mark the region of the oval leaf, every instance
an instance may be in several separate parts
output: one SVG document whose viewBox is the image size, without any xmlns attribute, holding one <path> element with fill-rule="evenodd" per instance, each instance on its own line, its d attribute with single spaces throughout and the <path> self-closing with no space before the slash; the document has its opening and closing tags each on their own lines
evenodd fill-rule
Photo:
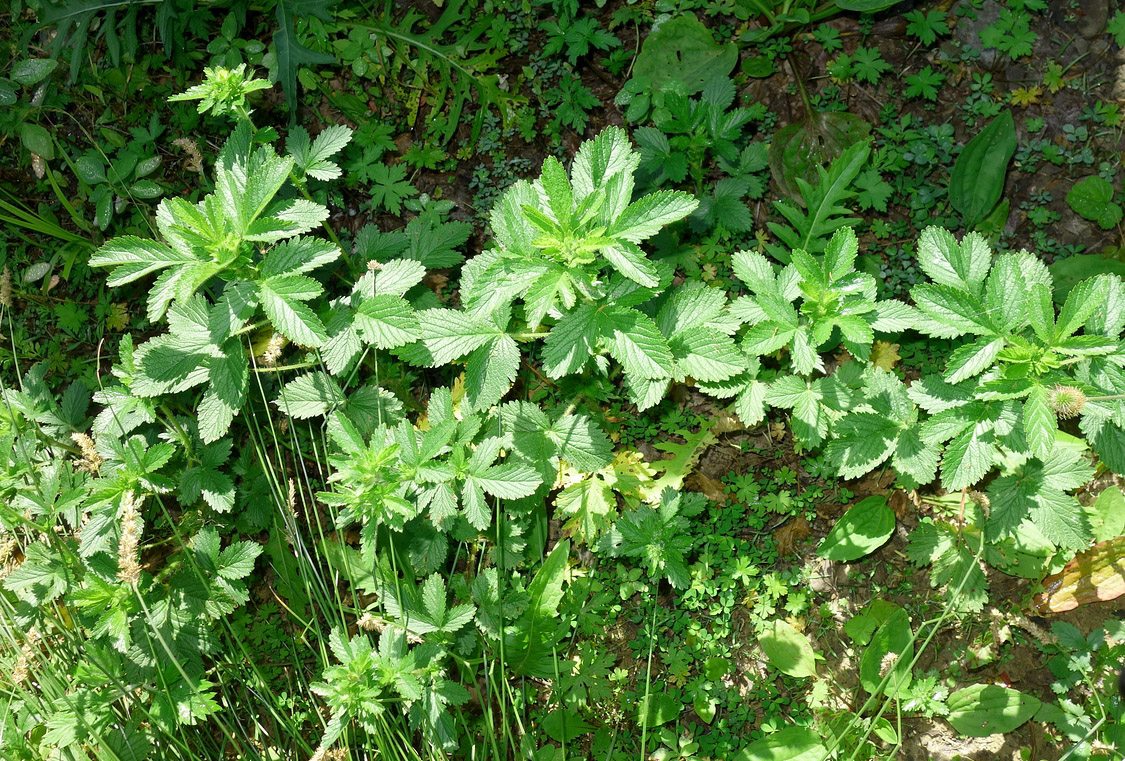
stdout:
<svg viewBox="0 0 1125 761">
<path fill-rule="evenodd" d="M 894 673 L 881 691 L 889 697 L 898 697 L 909 687 L 912 677 L 910 668 L 914 653 L 913 642 L 913 635 L 908 616 L 901 608 L 894 611 L 878 629 L 860 659 L 860 681 L 865 690 L 872 694 L 877 692 L 891 664 L 895 664 Z"/>
<path fill-rule="evenodd" d="M 51 59 L 26 59 L 15 64 L 11 70 L 11 79 L 25 86 L 33 85 L 41 81 L 51 74 L 58 65 L 58 61 Z"/>
<path fill-rule="evenodd" d="M 1016 149 L 1016 137 L 1013 117 L 1010 111 L 1006 110 L 996 118 L 967 144 L 958 157 L 950 176 L 949 199 L 954 208 L 961 213 L 966 228 L 972 230 L 984 219 L 998 202 L 1002 193 L 1007 167 Z"/>
<path fill-rule="evenodd" d="M 816 675 L 815 654 L 806 637 L 787 622 L 779 619 L 774 621 L 771 626 L 759 639 L 759 643 L 772 665 L 787 675 L 798 677 L 812 677 Z"/>
<path fill-rule="evenodd" d="M 895 517 L 884 496 L 871 496 L 852 506 L 836 524 L 820 546 L 818 556 L 831 560 L 849 562 L 865 556 L 884 544 L 893 532 L 895 524 Z"/>
<path fill-rule="evenodd" d="M 715 717 L 717 710 L 717 704 L 715 700 L 705 693 L 701 691 L 695 697 L 693 701 L 693 707 L 698 717 L 706 724 L 711 724 Z"/>
<path fill-rule="evenodd" d="M 661 726 L 677 718 L 683 708 L 683 703 L 664 692 L 651 694 L 642 699 L 638 711 L 637 720 L 638 724 L 644 722 L 649 727 Z"/>
<path fill-rule="evenodd" d="M 1075 184 L 1067 194 L 1066 201 L 1074 211 L 1086 219 L 1096 222 L 1102 229 L 1111 229 L 1122 220 L 1123 212 L 1121 206 L 1113 202 L 1114 192 L 1112 184 L 1103 178 L 1095 175 L 1087 177 Z"/>
<path fill-rule="evenodd" d="M 646 37 L 636 61 L 634 72 L 635 77 L 647 77 L 654 89 L 661 90 L 673 79 L 685 83 L 687 95 L 701 91 L 708 80 L 728 75 L 738 61 L 738 48 L 733 44 L 720 44 L 716 42 L 710 30 L 693 15 L 686 14 L 661 23 Z"/>
<path fill-rule="evenodd" d="M 734 757 L 733 761 L 820 761 L 826 757 L 827 751 L 816 732 L 804 727 L 788 727 L 755 742 L 741 751 Z"/>
<path fill-rule="evenodd" d="M 1022 693 L 1016 690 L 995 685 L 974 685 L 953 693 L 947 703 L 949 709 L 948 722 L 962 735 L 980 737 L 1012 731 L 1024 723 L 1039 710 L 1041 703 L 1037 698 Z"/>
</svg>

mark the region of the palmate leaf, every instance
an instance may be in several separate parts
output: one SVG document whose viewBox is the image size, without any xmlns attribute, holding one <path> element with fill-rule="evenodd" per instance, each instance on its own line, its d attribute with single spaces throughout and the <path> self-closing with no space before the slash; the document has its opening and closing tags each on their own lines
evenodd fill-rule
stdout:
<svg viewBox="0 0 1125 761">
<path fill-rule="evenodd" d="M 555 498 L 555 508 L 565 519 L 563 530 L 565 535 L 572 536 L 585 543 L 590 544 L 602 533 L 609 528 L 616 513 L 616 499 L 610 486 L 601 474 L 594 473 L 591 477 L 565 487 Z"/>
<path fill-rule="evenodd" d="M 342 150 L 351 141 L 352 131 L 343 125 L 331 125 L 320 132 L 315 139 L 311 141 L 308 132 L 302 127 L 296 126 L 291 129 L 286 142 L 286 149 L 294 160 L 297 169 L 303 174 L 319 180 L 330 180 L 341 176 L 341 171 L 337 164 L 329 159 Z"/>
<path fill-rule="evenodd" d="M 429 309 L 418 313 L 422 342 L 429 355 L 428 362 L 435 366 L 466 358 L 466 396 L 473 409 L 484 410 L 499 402 L 512 386 L 520 363 L 520 351 L 514 339 L 505 332 L 508 318 L 503 312 L 492 315 L 487 319 L 472 318 L 462 312 L 446 309 Z"/>
<path fill-rule="evenodd" d="M 794 436 L 806 446 L 817 446 L 824 440 L 831 422 L 852 406 L 852 392 L 834 377 L 810 379 L 791 375 L 783 375 L 771 382 L 765 392 L 765 402 L 772 406 L 791 410 L 791 424 Z"/>
<path fill-rule="evenodd" d="M 673 587 L 684 590 L 690 583 L 690 576 L 684 561 L 692 540 L 686 535 L 687 519 L 678 513 L 690 507 L 697 507 L 704 500 L 701 495 L 689 492 L 679 493 L 669 487 L 661 493 L 658 507 L 642 503 L 635 508 L 625 512 L 615 524 L 613 530 L 602 537 L 601 547 L 615 556 L 637 557 L 646 565 L 649 575 L 654 578 L 667 577 Z"/>
<path fill-rule="evenodd" d="M 987 275 L 992 263 L 992 252 L 985 238 L 976 232 L 967 233 L 959 244 L 948 231 L 932 225 L 923 231 L 918 242 L 918 257 L 921 268 L 932 281 L 969 294 L 980 295 Z"/>
<path fill-rule="evenodd" d="M 907 387 L 891 373 L 876 367 L 869 367 L 864 373 L 863 403 L 832 425 L 832 436 L 825 449 L 826 455 L 837 467 L 843 478 L 854 478 L 869 472 L 888 460 L 900 475 L 918 485 L 926 484 L 933 480 L 940 460 L 940 447 L 922 442 L 917 427 L 918 412 L 908 395 Z"/>
<path fill-rule="evenodd" d="M 584 472 L 596 471 L 608 465 L 612 459 L 612 447 L 603 430 L 585 414 L 576 414 L 557 409 L 550 413 L 529 402 L 508 402 L 499 409 L 503 432 L 511 435 L 514 452 L 525 461 L 538 466 L 545 479 L 554 477 L 560 460 L 565 461 L 578 470 Z"/>
</svg>

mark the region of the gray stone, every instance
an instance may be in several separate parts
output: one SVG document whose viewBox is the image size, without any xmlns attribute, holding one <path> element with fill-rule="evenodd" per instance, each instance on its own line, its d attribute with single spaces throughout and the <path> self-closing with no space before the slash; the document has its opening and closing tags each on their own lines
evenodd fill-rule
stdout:
<svg viewBox="0 0 1125 761">
<path fill-rule="evenodd" d="M 995 63 L 999 53 L 994 49 L 984 49 L 980 39 L 980 32 L 986 27 L 996 22 L 1000 17 L 1003 6 L 994 0 L 985 0 L 980 9 L 973 9 L 969 3 L 963 2 L 958 3 L 957 9 L 949 15 L 953 17 L 956 13 L 957 21 L 953 30 L 953 38 L 964 48 L 970 48 L 982 51 L 980 62 L 985 68 L 991 68 Z M 961 16 L 962 10 L 971 15 Z"/>
<path fill-rule="evenodd" d="M 1110 0 L 1080 0 L 1079 6 L 1082 13 L 1079 17 L 1076 25 L 1078 33 L 1087 39 L 1091 39 L 1101 34 L 1105 29 L 1108 19 L 1110 7 Z"/>
</svg>

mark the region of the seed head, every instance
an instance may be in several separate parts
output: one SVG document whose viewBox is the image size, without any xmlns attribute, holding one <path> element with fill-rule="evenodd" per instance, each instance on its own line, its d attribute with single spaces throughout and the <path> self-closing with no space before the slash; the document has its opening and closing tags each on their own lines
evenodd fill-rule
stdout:
<svg viewBox="0 0 1125 761">
<path fill-rule="evenodd" d="M 129 491 L 122 496 L 120 510 L 121 532 L 118 549 L 118 577 L 122 582 L 134 586 L 139 583 L 141 568 L 137 560 L 141 523 L 134 491 Z"/>
<path fill-rule="evenodd" d="M 1074 417 L 1080 414 L 1087 400 L 1085 393 L 1077 387 L 1058 384 L 1047 392 L 1047 402 L 1059 418 L 1066 419 Z"/>
</svg>

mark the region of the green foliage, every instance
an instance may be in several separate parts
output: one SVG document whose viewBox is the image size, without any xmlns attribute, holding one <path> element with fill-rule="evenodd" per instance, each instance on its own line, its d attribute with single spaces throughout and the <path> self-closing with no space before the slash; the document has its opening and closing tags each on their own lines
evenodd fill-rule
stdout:
<svg viewBox="0 0 1125 761">
<path fill-rule="evenodd" d="M 691 544 L 686 534 L 687 519 L 681 512 L 687 515 L 697 514 L 704 507 L 701 495 L 689 493 L 682 495 L 667 489 L 662 492 L 659 505 L 652 506 L 644 504 L 624 513 L 613 529 L 602 537 L 601 548 L 612 556 L 636 557 L 646 566 L 650 577 L 667 577 L 674 588 L 685 589 L 691 581 L 684 561 Z"/>
<path fill-rule="evenodd" d="M 430 116 L 435 131 L 442 142 L 448 142 L 460 125 L 474 95 L 480 105 L 472 118 L 470 143 L 477 143 L 486 113 L 497 112 L 507 124 L 511 118 L 513 107 L 524 99 L 503 90 L 498 73 L 492 73 L 498 56 L 490 44 L 488 34 L 493 21 L 487 13 L 458 31 L 456 44 L 442 43 L 443 32 L 458 22 L 468 22 L 473 16 L 473 10 L 465 0 L 452 0 L 442 5 L 442 14 L 434 23 L 427 23 L 424 14 L 412 8 L 399 20 L 392 20 L 395 4 L 387 0 L 376 18 L 365 18 L 363 23 L 352 22 L 352 28 L 377 40 L 391 50 L 390 57 L 400 61 L 412 71 L 415 85 L 432 89 L 432 102 L 441 104 L 440 112 Z M 383 54 L 375 54 L 380 61 Z"/>
<path fill-rule="evenodd" d="M 786 249 L 802 249 L 812 253 L 820 253 L 827 237 L 840 228 L 855 224 L 858 220 L 847 215 L 851 213 L 844 203 L 856 195 L 851 186 L 868 158 L 871 149 L 867 142 L 859 142 L 844 150 L 828 169 L 817 165 L 818 182 L 814 186 L 797 175 L 793 179 L 803 202 L 800 206 L 785 200 L 774 201 L 774 207 L 788 221 L 788 225 L 771 222 L 767 224 L 783 245 L 773 244 L 768 248 L 772 256 L 787 264 L 790 257 Z"/>
<path fill-rule="evenodd" d="M 96 251 L 89 264 L 113 269 L 108 284 L 116 287 L 160 271 L 147 299 L 149 320 L 168 320 L 169 332 L 143 343 L 130 358 L 130 394 L 151 398 L 207 384 L 200 406 L 200 432 L 205 442 L 213 442 L 225 434 L 244 403 L 249 386 L 249 363 L 244 336 L 259 307 L 278 333 L 295 342 L 312 347 L 323 345 L 329 337 L 322 321 L 306 303 L 323 293 L 321 284 L 304 274 L 339 257 L 337 246 L 303 235 L 326 219 L 327 209 L 309 200 L 276 197 L 294 169 L 295 158 L 278 156 L 269 146 L 255 145 L 250 126 L 243 122 L 220 151 L 215 172 L 215 192 L 193 205 L 180 198 L 164 200 L 157 211 L 157 223 L 165 242 L 129 237 L 115 238 Z M 225 282 L 221 297 L 214 302 L 197 292 L 216 276 Z"/>
<path fill-rule="evenodd" d="M 372 206 L 404 220 L 355 232 L 353 264 L 324 225 L 344 172 L 335 160 L 352 138 L 348 128 L 290 129 L 282 157 L 250 122 L 245 95 L 263 86 L 238 70 L 209 70 L 206 83 L 184 94 L 240 121 L 199 194 L 166 198 L 156 212 L 157 241 L 131 234 L 105 242 L 90 260 L 119 288 L 156 276 L 147 296 L 152 329 L 138 347 L 125 335 L 116 364 L 92 397 L 81 382 L 56 396 L 47 364 L 3 392 L 0 524 L 18 559 L 3 580 L 4 630 L 14 653 L 36 650 L 32 626 L 62 666 L 36 673 L 36 690 L 7 684 L 19 731 L 4 731 L 4 751 L 35 756 L 187 757 L 201 737 L 231 737 L 231 753 L 258 753 L 224 723 L 252 695 L 291 746 L 277 751 L 307 758 L 338 743 L 454 755 L 501 742 L 529 757 L 559 758 L 560 749 L 533 747 L 537 731 L 559 743 L 605 740 L 601 717 L 624 706 L 647 725 L 673 722 L 691 705 L 702 724 L 694 740 L 662 732 L 660 758 L 822 755 L 900 742 L 884 708 L 1003 728 L 1030 710 L 1022 698 L 971 688 L 950 699 L 910 661 L 927 645 L 906 611 L 875 605 L 848 624 L 867 701 L 841 713 L 816 675 L 817 621 L 803 571 L 769 567 L 827 499 L 852 500 L 841 482 L 885 467 L 932 508 L 911 535 L 907 556 L 947 598 L 934 630 L 950 616 L 980 612 L 989 601 L 983 564 L 1035 579 L 1115 528 L 1077 497 L 1098 470 L 1125 466 L 1120 345 L 1125 294 L 1116 274 L 1080 277 L 1056 307 L 1056 276 L 1028 252 L 993 254 L 983 237 L 928 228 L 918 241 L 916 270 L 896 282 L 914 303 L 877 299 L 881 262 L 861 251 L 849 203 L 881 211 L 911 203 L 916 220 L 945 213 L 940 202 L 908 199 L 901 180 L 907 165 L 931 171 L 956 153 L 953 131 L 885 120 L 877 151 L 857 118 L 809 108 L 808 118 L 765 142 L 747 134 L 766 109 L 737 106 L 729 50 L 692 16 L 666 19 L 645 43 L 629 91 L 629 119 L 653 118 L 635 134 L 640 151 L 615 127 L 582 144 L 570 169 L 554 157 L 499 196 L 481 252 L 459 268 L 473 225 L 445 220 L 454 204 L 406 167 L 452 169 L 422 140 L 406 150 L 392 121 L 366 127 L 346 169 L 372 186 Z M 449 1 L 428 24 L 417 10 L 356 24 L 334 50 L 390 88 L 404 71 L 438 131 L 450 138 L 476 94 L 480 113 L 514 102 L 499 85 L 495 39 L 533 29 L 508 16 L 472 22 L 469 4 Z M 738 648 L 756 642 L 783 673 L 810 680 L 814 733 L 769 704 L 777 684 L 754 685 L 763 717 L 751 716 L 726 678 Z M 895 513 L 877 496 L 848 508 L 820 548 L 825 558 L 852 563 L 893 535 Z M 575 61 L 615 43 L 569 3 L 556 3 L 546 42 Z M 286 671 L 284 699 L 230 616 L 269 618 L 269 595 Z M 297 78 L 297 33 L 321 35 L 324 17 L 292 1 L 276 7 L 289 41 L 276 43 L 279 69 Z M 621 646 L 668 680 L 661 694 L 637 689 L 637 670 L 596 646 L 614 620 L 637 627 Z M 560 120 L 581 131 L 594 98 L 577 77 L 542 90 Z M 765 197 L 767 165 L 790 200 L 776 202 L 775 242 L 744 237 L 756 224 L 745 200 Z M 74 159 L 83 183 L 132 187 L 126 149 L 109 161 Z M 755 451 L 717 484 L 694 469 L 718 441 Z M 810 23 L 816 9 L 741 2 L 733 7 L 770 17 L 769 35 Z M 965 169 L 954 207 L 983 219 L 997 205 Z M 930 363 L 904 382 L 892 345 L 925 335 Z M 847 60 L 850 76 L 874 83 L 886 66 L 875 48 L 859 48 Z M 781 416 L 806 458 L 752 467 L 778 445 Z M 927 44 L 949 31 L 942 14 L 913 13 L 908 32 Z M 889 218 L 862 229 L 863 241 L 910 237 L 908 220 Z M 11 70 L 16 84 L 46 82 L 53 67 L 26 59 Z M 745 748 L 719 746 L 766 723 L 779 730 Z M 942 77 L 927 69 L 907 86 L 932 99 Z M 1084 442 L 1060 432 L 1059 417 L 1077 416 Z M 731 400 L 738 422 L 700 397 Z M 669 187 L 691 179 L 701 200 Z M 913 259 L 899 242 L 887 266 Z M 769 438 L 739 428 L 770 421 Z M 644 440 L 650 461 L 623 445 Z M 878 2 L 827 7 L 872 11 Z"/>
<path fill-rule="evenodd" d="M 471 399 L 491 403 L 508 391 L 519 359 L 514 343 L 545 336 L 544 369 L 552 379 L 577 373 L 606 353 L 622 364 L 632 397 L 643 406 L 651 406 L 670 380 L 688 371 L 681 364 L 695 362 L 697 355 L 717 375 L 729 378 L 730 372 L 701 351 L 691 339 L 720 313 L 709 311 L 705 320 L 664 320 L 664 333 L 653 318 L 634 307 L 655 297 L 667 284 L 668 273 L 647 257 L 638 244 L 692 211 L 697 203 L 686 194 L 674 191 L 657 191 L 630 203 L 634 172 L 641 157 L 631 149 L 623 131 L 611 128 L 581 147 L 569 177 L 559 161 L 546 159 L 541 178 L 534 183 L 518 182 L 502 197 L 491 217 L 496 246 L 467 264 L 462 278 L 462 310 L 435 310 L 422 321 L 422 343 L 426 364 L 438 365 L 467 358 L 466 392 Z M 548 332 L 536 332 L 548 319 L 553 325 Z M 507 347 L 508 351 L 484 350 L 488 345 Z M 521 320 L 523 329 L 511 325 L 513 318 Z"/>
<path fill-rule="evenodd" d="M 686 96 L 701 91 L 709 80 L 726 76 L 738 61 L 738 50 L 734 44 L 721 44 L 715 41 L 711 33 L 694 15 L 686 14 L 665 21 L 646 37 L 634 67 L 635 78 L 647 82 L 647 86 L 656 92 L 666 90 L 680 82 Z"/>
<path fill-rule="evenodd" d="M 913 10 L 903 15 L 907 22 L 907 33 L 915 37 L 924 44 L 929 45 L 936 41 L 937 37 L 949 34 L 950 30 L 947 21 L 947 12 L 937 9 L 927 11 Z"/>
<path fill-rule="evenodd" d="M 180 101 L 199 100 L 198 111 L 203 114 L 209 111 L 216 116 L 231 114 L 242 120 L 248 119 L 251 112 L 246 105 L 246 96 L 256 91 L 271 88 L 269 81 L 255 79 L 252 73 L 247 75 L 245 63 L 233 69 L 219 68 L 204 68 L 204 82 L 168 99 L 173 102 Z"/>
<path fill-rule="evenodd" d="M 1113 186 L 1101 176 L 1090 176 L 1076 183 L 1067 194 L 1066 199 L 1069 206 L 1084 218 L 1095 222 L 1104 229 L 1111 229 L 1121 221 L 1123 214 L 1122 207 L 1114 201 Z"/>
<path fill-rule="evenodd" d="M 1005 111 L 980 132 L 965 146 L 954 165 L 950 178 L 949 196 L 951 203 L 962 215 L 966 229 L 975 229 L 996 205 L 1002 194 L 1008 165 L 1016 148 L 1016 139 L 1014 122 L 1010 111 Z"/>
<path fill-rule="evenodd" d="M 339 738 L 349 721 L 353 721 L 369 732 L 378 734 L 387 706 L 397 702 L 407 707 L 412 722 L 437 747 L 450 748 L 454 745 L 452 717 L 447 713 L 446 706 L 458 706 L 468 701 L 470 695 L 464 688 L 444 677 L 440 664 L 447 654 L 439 648 L 429 645 L 410 648 L 405 634 L 389 629 L 382 632 L 376 649 L 366 634 L 359 634 L 348 640 L 344 632 L 335 628 L 329 638 L 329 645 L 339 664 L 325 669 L 322 682 L 311 685 L 312 691 L 326 699 L 332 714 L 320 743 L 320 748 L 327 748 Z"/>
</svg>

